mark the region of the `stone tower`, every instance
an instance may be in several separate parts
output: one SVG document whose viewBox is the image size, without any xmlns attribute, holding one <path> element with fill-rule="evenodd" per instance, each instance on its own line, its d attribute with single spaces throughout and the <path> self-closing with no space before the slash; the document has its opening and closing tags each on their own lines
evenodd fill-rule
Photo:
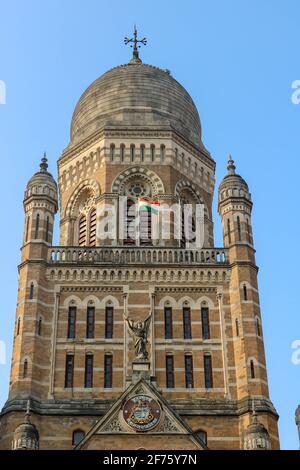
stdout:
<svg viewBox="0 0 300 470">
<path fill-rule="evenodd" d="M 80 98 L 72 117 L 70 143 L 58 160 L 58 188 L 60 200 L 60 246 L 52 246 L 54 216 L 58 209 L 57 185 L 48 170 L 46 157 L 42 158 L 41 169 L 29 181 L 25 194 L 25 230 L 21 264 L 9 396 L 1 414 L 1 449 L 15 448 L 27 401 L 30 400 L 30 423 L 26 424 L 40 449 L 168 449 L 172 441 L 172 449 L 243 449 L 252 439 L 252 432 L 258 422 L 271 449 L 278 449 L 277 414 L 269 398 L 251 222 L 252 201 L 247 184 L 236 172 L 232 158 L 228 164 L 228 171 L 219 188 L 219 212 L 223 223 L 224 247 L 214 247 L 212 208 L 215 180 L 215 161 L 202 143 L 200 118 L 192 98 L 167 70 L 143 64 L 135 47 L 130 63 L 113 68 L 92 83 Z M 159 227 L 165 222 L 163 209 L 179 207 L 179 225 L 184 231 L 175 237 L 176 215 L 170 212 L 170 236 L 154 235 L 154 219 Z M 202 208 L 203 243 L 200 247 L 188 234 L 200 230 L 195 221 L 198 205 Z M 115 226 L 104 237 L 101 228 L 103 216 L 110 211 L 117 213 Z M 133 222 L 140 229 L 134 237 L 130 227 Z M 186 205 L 191 208 L 191 218 L 184 213 Z M 251 412 L 255 401 L 255 423 Z"/>
</svg>

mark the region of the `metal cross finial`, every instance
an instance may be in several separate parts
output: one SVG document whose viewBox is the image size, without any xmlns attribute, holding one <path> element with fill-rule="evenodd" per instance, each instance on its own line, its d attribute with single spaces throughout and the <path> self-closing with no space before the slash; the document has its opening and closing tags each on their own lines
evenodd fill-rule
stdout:
<svg viewBox="0 0 300 470">
<path fill-rule="evenodd" d="M 141 61 L 140 57 L 139 59 L 139 54 L 138 50 L 141 46 L 138 43 L 145 45 L 147 44 L 147 40 L 145 37 L 141 39 L 137 39 L 137 30 L 135 25 L 134 28 L 134 33 L 133 38 L 129 38 L 125 37 L 124 40 L 125 45 L 127 45 L 129 43 L 133 43 L 133 45 L 129 46 L 133 48 L 133 56 L 130 62 L 131 63 L 140 63 Z"/>
</svg>

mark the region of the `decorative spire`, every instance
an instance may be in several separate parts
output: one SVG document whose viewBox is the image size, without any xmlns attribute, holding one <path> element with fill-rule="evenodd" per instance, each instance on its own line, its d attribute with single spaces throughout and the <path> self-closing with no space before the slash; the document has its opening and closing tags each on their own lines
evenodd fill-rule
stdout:
<svg viewBox="0 0 300 470">
<path fill-rule="evenodd" d="M 133 43 L 134 44 L 129 46 L 133 48 L 133 55 L 131 60 L 130 61 L 131 64 L 135 64 L 140 63 L 142 62 L 140 58 L 139 57 L 139 52 L 138 50 L 141 46 L 137 44 L 140 43 L 144 45 L 148 44 L 147 43 L 147 39 L 145 37 L 141 39 L 137 39 L 137 30 L 135 24 L 134 27 L 134 31 L 133 38 L 129 38 L 125 37 L 124 40 L 125 46 L 129 43 Z"/>
<path fill-rule="evenodd" d="M 45 151 L 41 160 L 40 167 L 40 171 L 43 172 L 47 172 L 48 166 L 48 161 L 46 152 Z"/>
<path fill-rule="evenodd" d="M 252 401 L 252 420 L 251 424 L 257 424 L 258 422 L 257 414 L 255 408 L 255 402 L 253 398 Z"/>
<path fill-rule="evenodd" d="M 228 159 L 228 163 L 227 167 L 228 173 L 229 175 L 233 175 L 235 174 L 235 170 L 236 168 L 234 164 L 234 159 L 233 161 L 232 157 L 230 153 Z"/>
<path fill-rule="evenodd" d="M 25 418 L 24 422 L 27 424 L 31 424 L 30 417 L 30 400 L 27 401 L 26 411 Z"/>
</svg>

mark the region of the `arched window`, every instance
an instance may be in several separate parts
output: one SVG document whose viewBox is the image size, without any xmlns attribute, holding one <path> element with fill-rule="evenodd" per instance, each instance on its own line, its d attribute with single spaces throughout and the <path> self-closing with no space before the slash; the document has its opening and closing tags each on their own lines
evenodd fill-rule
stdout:
<svg viewBox="0 0 300 470">
<path fill-rule="evenodd" d="M 245 283 L 243 286 L 243 295 L 244 301 L 247 301 L 248 297 L 247 296 L 247 287 Z"/>
<path fill-rule="evenodd" d="M 164 162 L 165 158 L 165 145 L 162 144 L 160 148 L 160 158 L 161 162 Z"/>
<path fill-rule="evenodd" d="M 20 317 L 18 317 L 17 324 L 16 335 L 18 336 L 20 332 L 20 320 L 21 322 Z"/>
<path fill-rule="evenodd" d="M 166 357 L 166 387 L 169 388 L 174 388 L 174 358 L 172 354 L 167 354 Z"/>
<path fill-rule="evenodd" d="M 141 162 L 144 162 L 145 156 L 145 145 L 143 144 L 141 144 L 140 149 L 140 156 Z"/>
<path fill-rule="evenodd" d="M 209 315 L 209 311 L 208 307 L 201 307 L 201 314 L 202 332 L 202 336 L 203 340 L 211 339 L 210 338 L 210 332 Z"/>
<path fill-rule="evenodd" d="M 23 365 L 23 378 L 27 378 L 28 372 L 28 361 L 29 360 L 25 359 Z"/>
<path fill-rule="evenodd" d="M 86 354 L 85 359 L 85 380 L 84 384 L 85 388 L 92 388 L 93 386 L 93 355 L 91 354 Z"/>
<path fill-rule="evenodd" d="M 258 318 L 256 320 L 256 327 L 257 335 L 260 336 L 261 336 L 261 331 L 260 322 Z"/>
<path fill-rule="evenodd" d="M 94 306 L 88 306 L 87 309 L 87 313 L 86 332 L 86 338 L 90 339 L 94 338 L 95 319 L 95 310 Z"/>
<path fill-rule="evenodd" d="M 41 336 L 42 330 L 42 318 L 40 317 L 38 321 L 37 329 L 37 333 L 40 337 Z"/>
<path fill-rule="evenodd" d="M 183 325 L 184 335 L 184 339 L 192 339 L 191 320 L 191 315 L 190 308 L 188 307 L 184 307 L 183 310 Z"/>
<path fill-rule="evenodd" d="M 192 388 L 194 387 L 193 370 L 193 359 L 192 355 L 188 354 L 188 356 L 186 353 L 185 358 L 185 382 L 186 388 Z"/>
<path fill-rule="evenodd" d="M 96 208 L 92 208 L 89 215 L 89 246 L 91 247 L 95 247 L 96 245 Z"/>
<path fill-rule="evenodd" d="M 255 370 L 254 361 L 252 360 L 250 360 L 250 375 L 251 379 L 254 379 L 255 377 Z"/>
<path fill-rule="evenodd" d="M 150 245 L 148 244 L 152 244 L 152 215 L 151 211 L 152 209 L 152 205 L 150 204 L 147 205 L 146 199 L 141 202 L 143 203 L 139 205 L 139 214 L 140 236 L 140 243 L 146 245 L 144 244 Z"/>
<path fill-rule="evenodd" d="M 74 355 L 72 354 L 68 354 L 66 355 L 65 374 L 65 388 L 72 388 L 73 386 L 74 366 Z"/>
<path fill-rule="evenodd" d="M 28 216 L 27 219 L 26 226 L 25 241 L 26 242 L 28 241 L 29 233 L 30 220 L 30 216 Z"/>
<path fill-rule="evenodd" d="M 238 241 L 241 241 L 241 227 L 240 218 L 241 217 L 237 216 L 237 223 L 238 237 Z"/>
<path fill-rule="evenodd" d="M 112 339 L 113 337 L 113 313 L 114 311 L 113 306 L 106 306 L 105 311 L 105 338 L 108 339 Z"/>
<path fill-rule="evenodd" d="M 29 299 L 32 300 L 34 296 L 34 285 L 32 282 L 30 285 L 30 290 Z"/>
<path fill-rule="evenodd" d="M 35 239 L 38 239 L 39 234 L 39 230 L 40 216 L 38 213 L 36 217 L 35 230 Z"/>
<path fill-rule="evenodd" d="M 212 359 L 211 355 L 208 354 L 204 354 L 204 374 L 205 388 L 209 389 L 212 388 L 213 388 L 213 380 L 212 363 Z"/>
<path fill-rule="evenodd" d="M 247 235 L 247 236 L 249 244 L 250 242 L 251 244 L 251 240 L 250 227 L 248 218 L 246 218 Z"/>
<path fill-rule="evenodd" d="M 230 245 L 231 241 L 231 232 L 230 221 L 231 220 L 227 219 L 227 232 L 228 242 Z"/>
<path fill-rule="evenodd" d="M 110 354 L 105 354 L 104 359 L 104 388 L 112 388 L 112 372 L 113 356 Z"/>
<path fill-rule="evenodd" d="M 83 214 L 82 214 L 79 219 L 79 246 L 86 246 L 87 240 L 87 223 L 86 216 Z"/>
<path fill-rule="evenodd" d="M 239 336 L 239 321 L 237 317 L 235 320 L 235 324 L 236 336 Z"/>
<path fill-rule="evenodd" d="M 172 308 L 170 307 L 165 307 L 164 311 L 165 325 L 165 339 L 172 339 L 173 337 L 173 331 L 172 312 Z"/>
<path fill-rule="evenodd" d="M 178 148 L 175 148 L 175 166 L 177 166 L 178 162 Z"/>
<path fill-rule="evenodd" d="M 150 147 L 150 151 L 151 161 L 154 162 L 155 160 L 155 145 L 153 144 L 152 143 Z"/>
<path fill-rule="evenodd" d="M 130 146 L 130 158 L 131 162 L 134 162 L 135 158 L 135 146 L 136 145 L 132 144 Z"/>
<path fill-rule="evenodd" d="M 67 338 L 70 339 L 74 339 L 76 335 L 76 306 L 70 306 L 68 312 L 68 321 Z"/>
<path fill-rule="evenodd" d="M 136 216 L 135 211 L 135 203 L 132 199 L 127 199 L 126 209 L 125 226 L 125 234 L 124 244 L 128 245 L 136 243 L 135 242 L 135 220 Z"/>
<path fill-rule="evenodd" d="M 78 429 L 74 431 L 73 430 L 72 439 L 72 445 L 76 445 L 80 443 L 85 436 L 85 432 L 82 430 Z"/>
<path fill-rule="evenodd" d="M 186 247 L 188 243 L 194 243 L 196 239 L 195 234 L 195 219 L 193 209 L 191 210 L 189 206 L 192 203 L 185 199 L 181 199 L 181 247 L 184 248 Z"/>
<path fill-rule="evenodd" d="M 48 242 L 49 240 L 49 216 L 47 216 L 46 220 L 45 235 L 45 241 Z"/>
<path fill-rule="evenodd" d="M 202 430 L 199 430 L 195 432 L 195 435 L 199 438 L 200 438 L 202 442 L 206 445 L 207 445 L 207 435 L 206 431 Z"/>
<path fill-rule="evenodd" d="M 126 145 L 122 144 L 120 146 L 120 158 L 121 162 L 124 162 L 125 156 L 125 146 Z"/>
<path fill-rule="evenodd" d="M 115 153 L 115 144 L 112 143 L 110 146 L 110 159 L 112 163 L 114 161 Z"/>
</svg>

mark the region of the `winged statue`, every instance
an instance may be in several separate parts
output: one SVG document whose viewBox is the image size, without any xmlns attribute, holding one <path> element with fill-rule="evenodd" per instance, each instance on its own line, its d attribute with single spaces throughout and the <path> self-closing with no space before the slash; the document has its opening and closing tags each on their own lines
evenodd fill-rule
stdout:
<svg viewBox="0 0 300 470">
<path fill-rule="evenodd" d="M 148 334 L 152 316 L 151 310 L 148 316 L 144 321 L 135 321 L 131 319 L 124 315 L 124 318 L 127 323 L 128 328 L 130 332 L 133 335 L 135 342 L 134 348 L 135 346 L 136 359 L 143 360 L 148 360 L 148 356 L 149 356 L 147 351 L 146 346 L 148 342 Z"/>
</svg>

